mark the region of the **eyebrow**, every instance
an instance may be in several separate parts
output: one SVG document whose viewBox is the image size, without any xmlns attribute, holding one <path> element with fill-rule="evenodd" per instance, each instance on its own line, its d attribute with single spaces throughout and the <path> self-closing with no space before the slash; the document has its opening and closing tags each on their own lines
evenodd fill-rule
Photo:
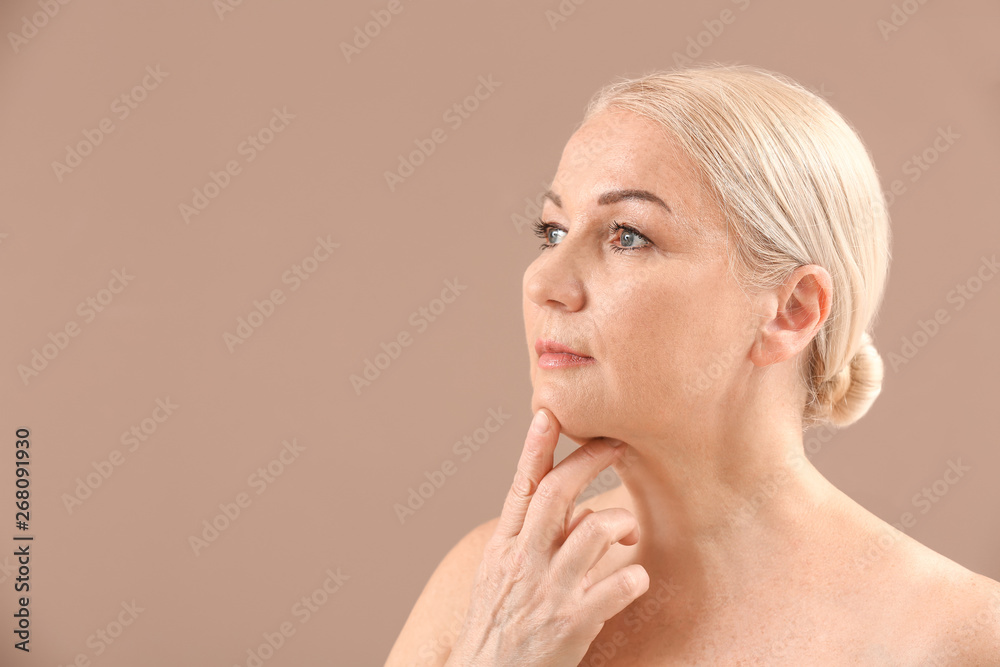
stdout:
<svg viewBox="0 0 1000 667">
<path fill-rule="evenodd" d="M 599 196 L 598 201 L 598 205 L 608 205 L 626 200 L 648 201 L 660 206 L 668 212 L 672 212 L 669 206 L 658 196 L 648 191 L 639 189 L 621 189 L 608 191 Z M 562 208 L 561 198 L 551 190 L 547 190 L 543 197 L 550 199 L 557 207 Z"/>
</svg>

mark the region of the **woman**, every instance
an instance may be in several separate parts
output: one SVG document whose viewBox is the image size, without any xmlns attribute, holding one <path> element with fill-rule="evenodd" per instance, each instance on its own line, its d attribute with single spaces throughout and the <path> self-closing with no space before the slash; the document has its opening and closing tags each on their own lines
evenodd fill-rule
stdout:
<svg viewBox="0 0 1000 667">
<path fill-rule="evenodd" d="M 502 514 L 472 532 L 448 554 L 424 589 L 386 665 L 897 665 L 1000 665 L 1000 583 L 972 572 L 920 544 L 867 511 L 824 479 L 803 454 L 804 429 L 843 427 L 863 416 L 881 389 L 882 363 L 869 333 L 883 294 L 889 259 L 888 212 L 871 158 L 855 132 L 825 101 L 782 76 L 750 67 L 716 66 L 657 73 L 611 84 L 597 94 L 564 151 L 537 227 L 544 248 L 523 275 L 524 311 L 536 411 Z M 610 464 L 623 484 L 576 507 L 576 497 Z M 581 447 L 553 468 L 553 453 L 560 431 Z"/>
</svg>

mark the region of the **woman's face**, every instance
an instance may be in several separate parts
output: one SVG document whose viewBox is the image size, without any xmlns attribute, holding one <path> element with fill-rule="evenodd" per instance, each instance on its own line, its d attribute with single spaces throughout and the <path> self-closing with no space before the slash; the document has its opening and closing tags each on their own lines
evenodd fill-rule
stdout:
<svg viewBox="0 0 1000 667">
<path fill-rule="evenodd" d="M 540 218 L 551 225 L 542 241 L 552 243 L 527 267 L 523 279 L 523 307 L 534 392 L 531 409 L 548 407 L 560 422 L 564 433 L 579 443 L 600 436 L 628 441 L 639 434 L 666 433 L 679 424 L 691 424 L 691 419 L 713 419 L 739 386 L 749 367 L 747 354 L 754 339 L 748 297 L 727 270 L 726 233 L 724 218 L 697 174 L 695 166 L 655 124 L 631 112 L 612 110 L 596 115 L 568 140 Z M 581 365 L 557 365 L 567 357 L 546 354 L 540 367 L 537 340 L 552 340 L 593 359 Z M 635 230 L 608 229 L 615 222 Z"/>
</svg>

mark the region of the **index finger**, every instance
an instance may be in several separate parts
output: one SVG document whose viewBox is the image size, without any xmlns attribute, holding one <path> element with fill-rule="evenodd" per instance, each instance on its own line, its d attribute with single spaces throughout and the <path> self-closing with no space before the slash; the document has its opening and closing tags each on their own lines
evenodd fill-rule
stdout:
<svg viewBox="0 0 1000 667">
<path fill-rule="evenodd" d="M 558 439 L 558 425 L 547 409 L 541 408 L 535 413 L 529 428 L 511 487 L 505 500 L 504 506 L 494 536 L 509 538 L 517 536 L 521 531 L 528 508 L 540 481 L 553 467 L 554 452 Z"/>
</svg>

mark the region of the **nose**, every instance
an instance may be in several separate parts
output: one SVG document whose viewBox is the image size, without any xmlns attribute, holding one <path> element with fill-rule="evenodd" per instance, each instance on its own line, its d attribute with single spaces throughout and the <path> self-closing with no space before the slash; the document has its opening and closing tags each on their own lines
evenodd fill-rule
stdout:
<svg viewBox="0 0 1000 667">
<path fill-rule="evenodd" d="M 581 310 L 585 302 L 585 290 L 580 275 L 579 259 L 564 246 L 565 240 L 557 246 L 543 251 L 544 254 L 529 266 L 524 275 L 523 285 L 525 296 L 540 307 L 549 307 L 562 308 L 569 311 Z"/>
</svg>

